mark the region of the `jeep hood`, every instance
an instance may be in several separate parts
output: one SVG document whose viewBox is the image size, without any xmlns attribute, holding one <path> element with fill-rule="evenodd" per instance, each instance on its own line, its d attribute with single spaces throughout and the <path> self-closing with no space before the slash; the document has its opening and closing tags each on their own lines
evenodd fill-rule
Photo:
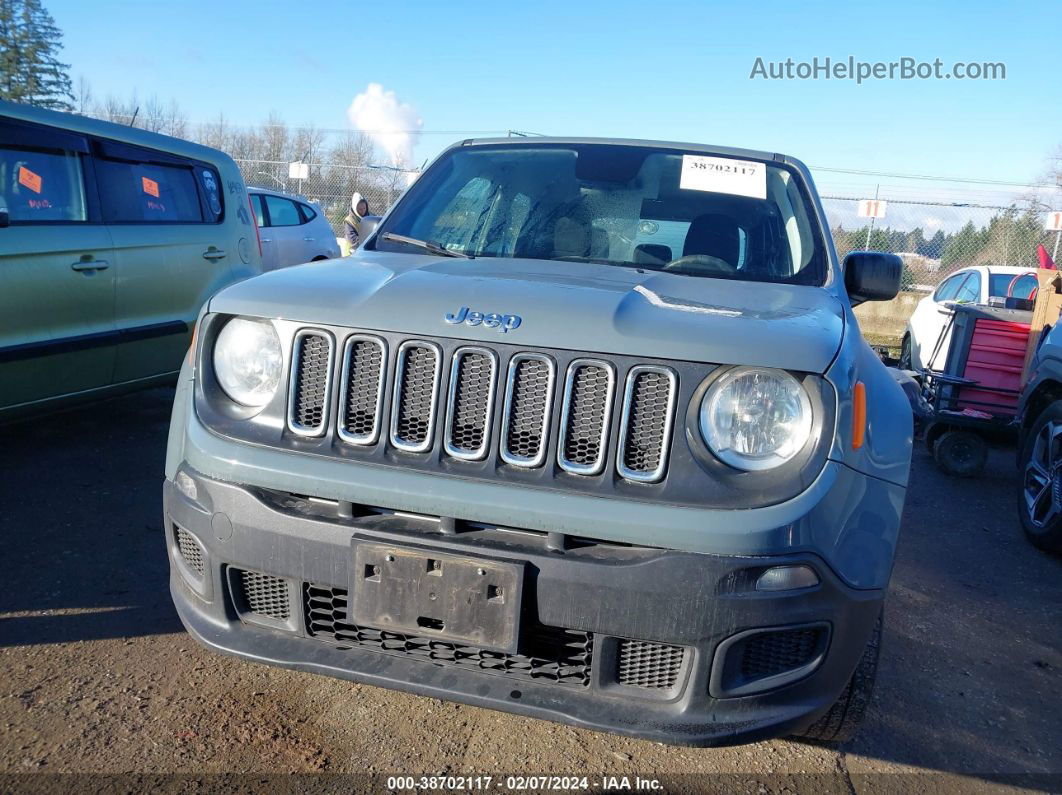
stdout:
<svg viewBox="0 0 1062 795">
<path fill-rule="evenodd" d="M 428 336 L 709 363 L 758 365 L 819 373 L 825 372 L 839 348 L 844 326 L 843 304 L 827 289 L 685 276 L 589 263 L 495 258 L 462 259 L 363 251 L 354 256 L 273 271 L 227 288 L 212 299 L 209 311 Z M 475 312 L 520 316 L 520 326 L 512 330 L 448 323 L 444 318 L 466 307 Z"/>
</svg>

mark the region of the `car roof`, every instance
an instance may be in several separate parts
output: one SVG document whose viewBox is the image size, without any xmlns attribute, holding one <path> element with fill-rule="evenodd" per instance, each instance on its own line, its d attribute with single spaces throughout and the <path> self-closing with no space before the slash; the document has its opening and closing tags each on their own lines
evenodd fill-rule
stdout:
<svg viewBox="0 0 1062 795">
<path fill-rule="evenodd" d="M 60 112 L 8 101 L 0 100 L 0 118 L 44 125 L 59 129 L 167 152 L 210 163 L 222 161 L 232 162 L 230 157 L 219 150 L 182 139 L 124 125 L 92 118 L 73 113 Z"/>
<path fill-rule="evenodd" d="M 987 268 L 990 273 L 1009 274 L 1017 274 L 1033 272 L 1037 270 L 1037 266 L 1031 266 L 991 265 L 982 266 Z"/>
<path fill-rule="evenodd" d="M 299 201 L 307 204 L 316 205 L 317 203 L 301 195 L 290 193 L 269 188 L 252 185 L 247 185 L 248 192 L 267 194 Z"/>
<path fill-rule="evenodd" d="M 949 278 L 955 275 L 977 271 L 988 271 L 989 275 L 996 274 L 1016 275 L 1027 273 L 1032 273 L 1037 270 L 1036 266 L 1027 266 L 993 265 L 977 265 L 967 266 L 957 269 L 943 278 Z"/>
<path fill-rule="evenodd" d="M 473 146 L 507 144 L 511 145 L 574 144 L 594 144 L 614 146 L 649 147 L 699 152 L 703 154 L 757 160 L 784 162 L 805 169 L 805 165 L 796 158 L 783 154 L 759 150 L 684 142 L 673 142 L 658 140 L 593 137 L 523 136 L 467 139 L 461 142 L 458 146 Z"/>
</svg>

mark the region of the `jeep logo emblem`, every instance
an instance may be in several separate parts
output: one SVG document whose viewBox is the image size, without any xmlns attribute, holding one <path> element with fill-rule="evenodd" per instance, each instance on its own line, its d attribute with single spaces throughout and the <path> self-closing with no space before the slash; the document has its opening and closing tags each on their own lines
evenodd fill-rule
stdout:
<svg viewBox="0 0 1062 795">
<path fill-rule="evenodd" d="M 486 327 L 499 329 L 504 334 L 519 327 L 523 319 L 517 315 L 503 315 L 496 313 L 485 313 L 471 310 L 463 305 L 456 313 L 448 313 L 443 317 L 447 323 L 455 325 L 464 323 L 470 326 L 477 326 L 482 325 Z"/>
</svg>

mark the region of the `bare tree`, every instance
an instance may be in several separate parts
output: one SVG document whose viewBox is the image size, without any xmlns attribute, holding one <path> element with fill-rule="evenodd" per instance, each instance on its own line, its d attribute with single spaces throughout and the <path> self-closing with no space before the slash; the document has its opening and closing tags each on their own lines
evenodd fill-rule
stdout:
<svg viewBox="0 0 1062 795">
<path fill-rule="evenodd" d="M 146 101 L 137 120 L 138 125 L 151 132 L 164 132 L 166 125 L 166 112 L 159 100 L 157 96 L 153 94 Z"/>
<path fill-rule="evenodd" d="M 74 107 L 75 112 L 82 115 L 93 115 L 94 101 L 93 95 L 90 84 L 84 75 L 79 75 L 75 92 Z"/>
</svg>

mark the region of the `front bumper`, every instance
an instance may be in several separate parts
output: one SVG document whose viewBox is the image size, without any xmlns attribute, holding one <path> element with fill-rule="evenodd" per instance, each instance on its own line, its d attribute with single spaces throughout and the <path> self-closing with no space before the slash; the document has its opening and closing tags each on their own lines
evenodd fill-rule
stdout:
<svg viewBox="0 0 1062 795">
<path fill-rule="evenodd" d="M 724 556 L 588 541 L 560 550 L 548 534 L 470 526 L 456 534 L 446 523 L 402 514 L 360 514 L 342 505 L 227 484 L 184 467 L 179 472 L 183 491 L 167 480 L 164 487 L 165 519 L 171 564 L 171 592 L 184 625 L 201 642 L 220 651 L 256 661 L 668 743 L 703 746 L 747 742 L 798 732 L 809 725 L 835 701 L 854 670 L 881 608 L 883 589 L 851 589 L 816 555 Z M 525 573 L 521 627 L 559 627 L 587 645 L 563 666 L 548 666 L 526 647 L 533 639 L 523 636 L 518 654 L 501 661 L 468 648 L 393 636 L 368 628 L 351 628 L 343 598 L 329 603 L 325 623 L 347 628 L 345 634 L 322 633 L 315 595 L 346 593 L 354 576 L 352 546 L 362 540 L 519 564 Z M 732 657 L 750 630 L 786 631 L 795 628 L 818 634 L 808 663 L 764 692 L 748 693 L 730 681 L 740 667 Z M 770 566 L 800 563 L 813 567 L 822 582 L 816 587 L 767 594 L 751 588 L 757 573 Z M 285 607 L 270 618 L 249 611 L 239 572 L 264 573 L 272 583 L 284 583 Z M 177 542 L 178 529 L 197 546 L 188 559 Z"/>
</svg>

